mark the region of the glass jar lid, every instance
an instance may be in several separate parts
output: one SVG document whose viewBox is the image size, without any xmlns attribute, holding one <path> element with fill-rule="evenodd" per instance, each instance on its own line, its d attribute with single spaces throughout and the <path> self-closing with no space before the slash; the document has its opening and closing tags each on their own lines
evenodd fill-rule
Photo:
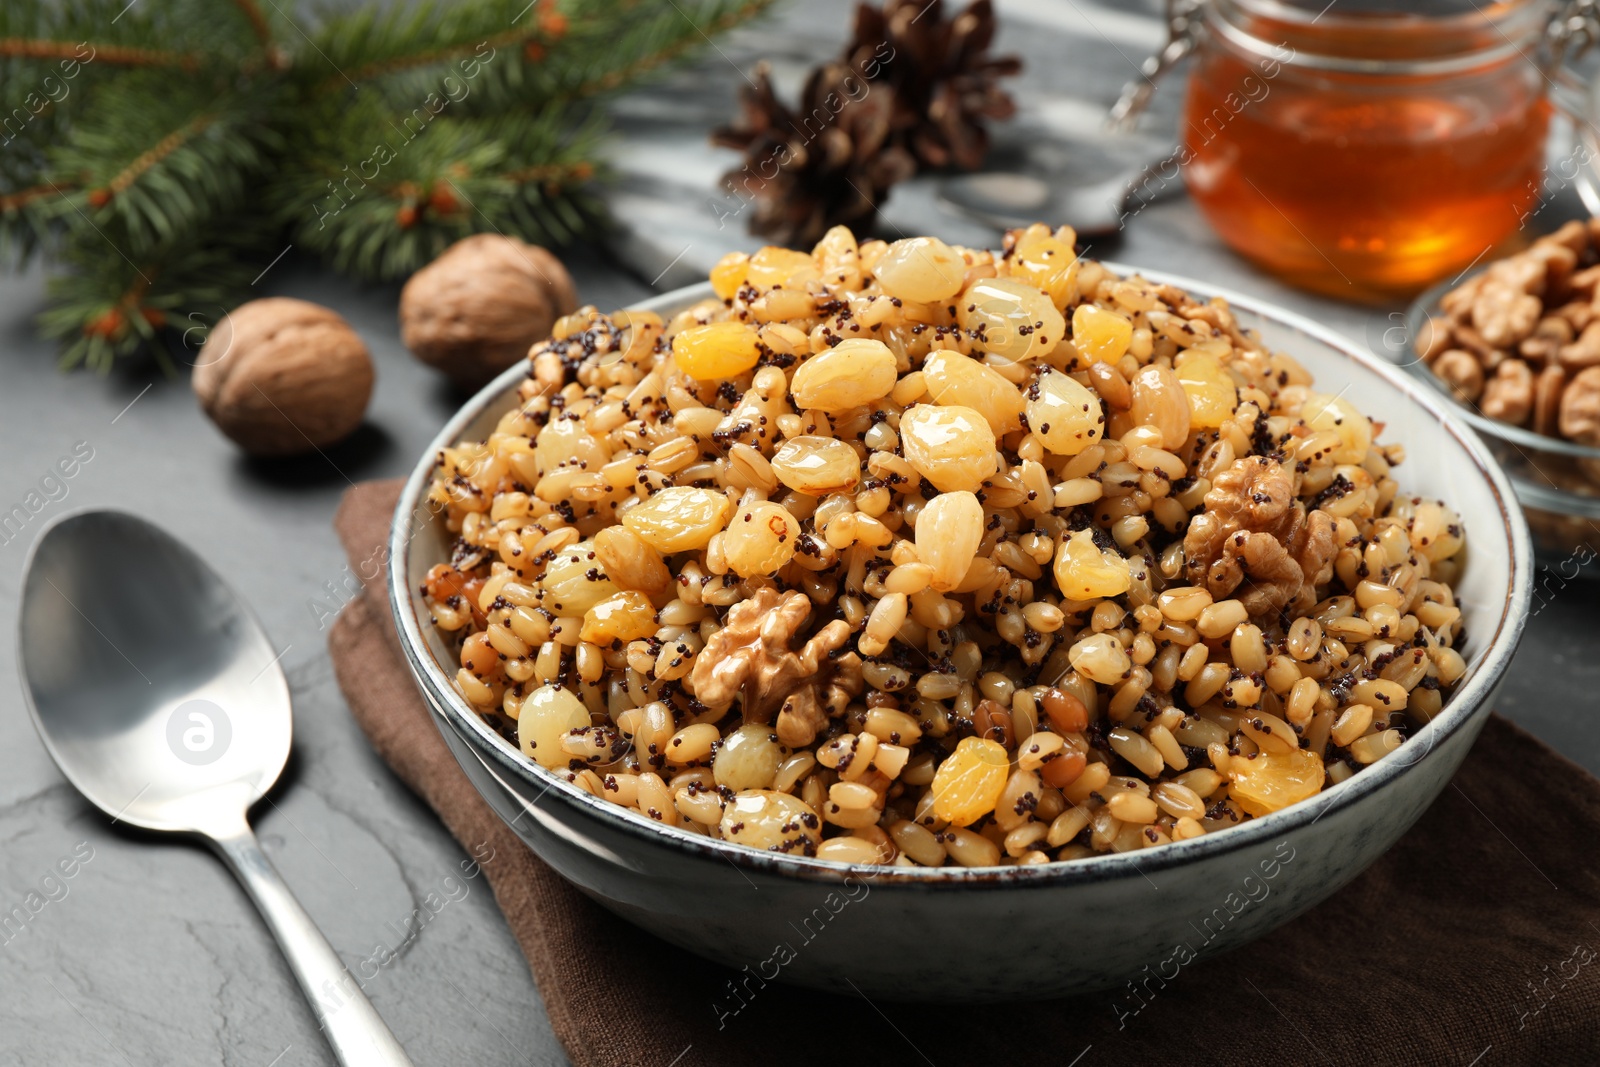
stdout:
<svg viewBox="0 0 1600 1067">
<path fill-rule="evenodd" d="M 1320 70 L 1375 74 L 1444 74 L 1467 71 L 1533 55 L 1550 24 L 1552 10 L 1547 0 L 1506 0 L 1479 4 L 1466 0 L 1216 0 L 1205 4 L 1205 28 L 1226 44 L 1248 54 L 1292 66 Z"/>
<path fill-rule="evenodd" d="M 1557 86 L 1570 79 L 1563 65 L 1581 55 L 1600 40 L 1600 0 L 1362 0 L 1165 0 L 1168 40 L 1162 49 L 1143 63 L 1140 78 L 1128 84 L 1108 115 L 1112 130 L 1130 129 L 1146 106 L 1158 80 L 1196 50 L 1207 36 L 1256 60 L 1263 70 L 1289 66 L 1353 75 L 1434 76 L 1467 72 L 1517 59 L 1532 63 Z M 1595 115 L 1586 120 L 1592 133 Z"/>
</svg>

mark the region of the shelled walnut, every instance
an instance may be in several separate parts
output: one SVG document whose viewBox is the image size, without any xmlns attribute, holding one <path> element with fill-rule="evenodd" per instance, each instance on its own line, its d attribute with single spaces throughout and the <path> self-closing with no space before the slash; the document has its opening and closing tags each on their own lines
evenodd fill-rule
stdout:
<svg viewBox="0 0 1600 1067">
<path fill-rule="evenodd" d="M 745 724 L 776 722 L 777 736 L 782 743 L 793 748 L 810 744 L 825 727 L 830 716 L 843 713 L 850 698 L 862 692 L 861 661 L 855 652 L 838 653 L 853 633 L 848 623 L 837 619 L 824 626 L 796 653 L 789 645 L 811 617 L 811 600 L 803 593 L 781 594 L 765 587 L 729 610 L 726 625 L 709 640 L 702 655 L 696 659 L 691 681 L 698 699 L 709 706 L 724 706 L 741 696 L 741 710 Z"/>
<path fill-rule="evenodd" d="M 1507 359 L 1497 367 L 1494 377 L 1486 383 L 1479 407 L 1489 417 L 1513 425 L 1524 425 L 1532 411 L 1534 388 L 1533 375 L 1527 363 L 1519 359 Z"/>
<path fill-rule="evenodd" d="M 1417 351 L 1456 398 L 1498 421 L 1586 444 L 1600 444 L 1600 217 L 1583 222 L 1572 221 L 1444 294 Z"/>
<path fill-rule="evenodd" d="M 1562 395 L 1559 410 L 1559 427 L 1563 436 L 1580 443 L 1592 445 L 1600 444 L 1600 368 L 1591 367 L 1577 374 Z"/>
<path fill-rule="evenodd" d="M 1224 599 L 1250 580 L 1238 597 L 1253 614 L 1284 609 L 1304 612 L 1315 600 L 1315 585 L 1327 578 L 1326 569 L 1335 554 L 1334 519 L 1322 510 L 1308 510 L 1295 497 L 1293 480 L 1280 464 L 1268 458 L 1248 456 L 1220 473 L 1203 500 L 1207 510 L 1192 520 L 1184 541 L 1187 567 L 1193 584 L 1202 585 L 1217 599 Z"/>
</svg>

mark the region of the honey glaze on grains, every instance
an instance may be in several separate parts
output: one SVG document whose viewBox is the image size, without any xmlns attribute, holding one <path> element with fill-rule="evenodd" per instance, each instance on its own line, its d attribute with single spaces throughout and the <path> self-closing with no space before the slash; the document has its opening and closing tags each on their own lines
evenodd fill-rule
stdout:
<svg viewBox="0 0 1600 1067">
<path fill-rule="evenodd" d="M 1469 265 L 1517 229 L 1538 203 L 1549 111 L 1539 71 L 1501 33 L 1495 20 L 1519 17 L 1525 4 L 1486 4 L 1463 15 L 1418 13 L 1416 8 L 1455 9 L 1453 4 L 1410 4 L 1406 12 L 1357 9 L 1319 20 L 1299 21 L 1282 14 L 1258 17 L 1259 0 L 1217 3 L 1211 35 L 1196 61 L 1183 114 L 1185 177 L 1189 191 L 1220 235 L 1238 251 L 1295 284 L 1347 298 L 1380 298 L 1413 291 Z M 1227 33 L 1216 30 L 1216 19 L 1231 20 Z M 1323 61 L 1348 69 L 1317 69 Z"/>
</svg>

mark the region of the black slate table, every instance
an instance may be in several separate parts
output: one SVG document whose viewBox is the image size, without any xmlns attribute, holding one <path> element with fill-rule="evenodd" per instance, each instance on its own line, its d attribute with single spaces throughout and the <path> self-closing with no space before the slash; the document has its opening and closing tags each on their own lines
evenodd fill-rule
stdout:
<svg viewBox="0 0 1600 1067">
<path fill-rule="evenodd" d="M 283 784 L 255 814 L 267 850 L 335 946 L 353 963 L 386 948 L 398 957 L 367 985 L 369 994 L 418 1064 L 564 1064 L 522 957 L 481 881 L 461 877 L 462 850 L 374 756 L 344 707 L 325 649 L 326 627 L 347 593 L 348 571 L 329 524 L 340 495 L 354 481 L 405 474 L 460 399 L 400 346 L 395 313 L 398 288 L 343 281 L 289 254 L 258 282 L 260 293 L 304 297 L 338 309 L 369 342 L 380 373 L 366 428 L 324 458 L 265 465 L 242 458 L 200 415 L 185 384 L 142 365 L 105 376 L 61 375 L 32 323 L 45 298 L 39 271 L 0 277 L 0 512 L 38 492 L 44 506 L 27 524 L 0 542 L 0 1066 L 44 1063 L 292 1067 L 333 1062 L 286 966 L 246 898 L 221 865 L 197 846 L 114 828 L 66 785 L 39 743 L 23 707 L 13 638 L 23 561 L 45 521 L 74 507 L 115 506 L 137 512 L 186 538 L 250 599 L 281 655 L 295 698 L 296 744 Z M 1600 771 L 1600 648 L 1595 585 L 1581 580 L 1558 587 L 1533 620 L 1499 703 L 1500 709 L 1591 771 Z M 1095 253 L 1191 276 L 1277 301 L 1379 347 L 1396 309 L 1352 307 L 1288 290 L 1227 252 L 1180 197 L 1146 208 L 1119 241 Z M 626 233 L 618 241 L 637 273 L 600 249 L 575 253 L 568 259 L 584 301 L 611 308 L 648 295 L 653 262 Z M 892 226 L 973 241 L 973 229 L 939 214 L 925 187 L 891 201 Z M 782 48 L 826 55 L 838 30 L 788 17 Z M 1041 44 L 1012 27 L 1001 40 L 1036 59 L 1028 84 L 1049 87 L 1074 72 L 1036 58 Z M 1108 63 L 1091 93 L 1102 107 L 1130 68 L 1115 51 L 1079 50 L 1086 63 Z M 1082 5 L 1111 37 L 1157 36 L 1153 21 Z M 667 88 L 730 84 L 724 62 L 715 55 Z M 1532 224 L 1546 230 L 1579 211 L 1571 191 L 1560 191 Z M 40 483 L 73 450 L 93 453 L 60 488 Z M 772 42 L 750 30 L 724 49 L 741 62 Z M 445 902 L 434 915 L 420 907 L 430 894 Z M 663 1067 L 681 1050 L 662 1049 Z"/>
</svg>

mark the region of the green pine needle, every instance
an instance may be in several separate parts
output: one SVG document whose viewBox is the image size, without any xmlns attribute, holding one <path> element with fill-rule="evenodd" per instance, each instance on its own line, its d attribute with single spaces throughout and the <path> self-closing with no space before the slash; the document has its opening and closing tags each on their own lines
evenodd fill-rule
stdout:
<svg viewBox="0 0 1600 1067">
<path fill-rule="evenodd" d="M 61 364 L 106 372 L 120 359 L 143 351 L 171 364 L 192 358 L 208 327 L 250 293 L 252 277 L 287 241 L 355 277 L 394 279 L 412 273 L 464 235 L 494 231 L 560 247 L 602 223 L 596 156 L 606 125 L 596 98 L 634 83 L 718 33 L 761 13 L 776 0 L 376 0 L 349 11 L 327 11 L 307 0 L 5 0 L 0 5 L 0 107 L 0 187 L 0 262 L 17 263 L 48 251 L 58 265 L 40 330 L 61 343 Z"/>
<path fill-rule="evenodd" d="M 247 217 L 236 217 L 217 230 L 227 236 L 195 245 L 175 243 L 152 249 L 138 260 L 108 253 L 107 244 L 127 245 L 126 233 L 115 227 L 101 235 L 70 237 L 61 257 L 73 269 L 50 278 L 51 306 L 39 318 L 40 333 L 61 343 L 60 363 L 65 370 L 80 366 L 105 374 L 117 359 L 144 351 L 172 370 L 169 350 L 192 365 L 210 326 L 246 296 L 260 265 L 272 257 L 273 229 Z"/>
</svg>

